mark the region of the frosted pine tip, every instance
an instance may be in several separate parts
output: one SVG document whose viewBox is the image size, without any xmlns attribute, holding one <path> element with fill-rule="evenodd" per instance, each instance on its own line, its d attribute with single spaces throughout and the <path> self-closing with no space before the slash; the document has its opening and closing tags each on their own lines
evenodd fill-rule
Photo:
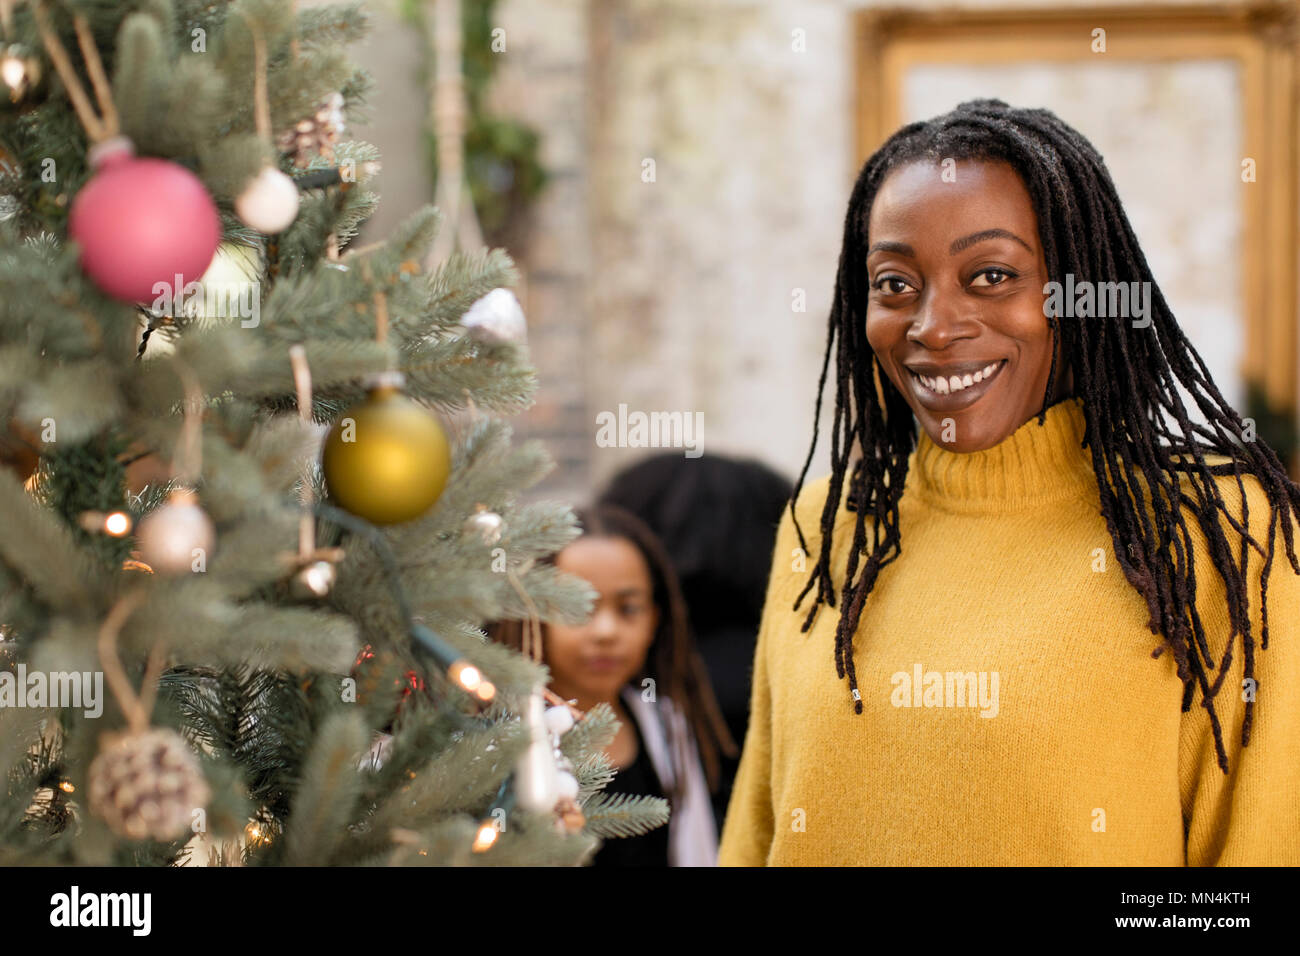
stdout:
<svg viewBox="0 0 1300 956">
<path fill-rule="evenodd" d="M 472 845 L 473 852 L 484 852 L 492 847 L 497 840 L 498 830 L 493 821 L 485 821 L 479 827 Z"/>
</svg>

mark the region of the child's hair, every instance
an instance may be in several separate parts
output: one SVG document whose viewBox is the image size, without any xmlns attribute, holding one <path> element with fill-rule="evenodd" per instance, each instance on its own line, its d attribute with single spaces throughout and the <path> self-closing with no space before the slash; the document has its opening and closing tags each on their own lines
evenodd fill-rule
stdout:
<svg viewBox="0 0 1300 956">
<path fill-rule="evenodd" d="M 686 607 L 676 574 L 658 539 L 640 519 L 618 506 L 598 503 L 575 512 L 584 537 L 622 538 L 634 545 L 646 563 L 652 582 L 652 599 L 659 612 L 657 628 L 642 672 L 633 678 L 638 682 L 647 677 L 653 680 L 656 697 L 668 697 L 684 717 L 686 726 L 694 735 L 710 789 L 716 790 L 719 782 L 719 753 L 734 755 L 736 749 L 716 701 L 709 679 L 691 636 Z M 676 783 L 672 797 L 679 797 L 684 778 L 689 741 L 680 739 L 671 721 L 664 720 Z M 493 639 L 519 650 L 523 644 L 523 622 L 517 620 L 499 621 L 490 629 Z M 553 565 L 556 555 L 550 555 L 542 561 Z"/>
<path fill-rule="evenodd" d="M 1048 110 L 1013 108 L 996 99 L 964 102 L 948 114 L 900 128 L 863 166 L 850 197 L 815 411 L 813 441 L 790 502 L 801 545 L 808 549 L 793 506 L 811 463 L 830 356 L 835 351 L 836 367 L 831 479 L 822 511 L 820 556 L 794 606 L 816 585 L 816 596 L 802 629 L 809 629 L 821 604 L 836 605 L 830 574 L 832 530 L 855 440 L 864 452 L 850 476 L 850 500 L 857 513 L 835 640 L 835 668 L 858 697 L 851 647 L 863 606 L 882 568 L 900 555 L 899 505 L 916 436 L 911 408 L 878 362 L 866 338 L 868 222 L 873 202 L 886 174 L 909 162 L 960 159 L 1004 161 L 1019 172 L 1034 206 L 1049 279 L 1059 282 L 1148 282 L 1152 291 L 1151 326 L 1137 332 L 1124 317 L 1046 318 L 1082 403 L 1100 505 L 1122 571 L 1149 608 L 1150 628 L 1165 638 L 1154 654 L 1171 649 L 1184 687 L 1183 711 L 1189 710 L 1197 686 L 1211 720 L 1220 768 L 1227 774 L 1227 760 L 1213 701 L 1231 665 L 1236 634 L 1243 638 L 1245 678 L 1253 678 L 1254 656 L 1247 591 L 1249 549 L 1264 555 L 1261 583 L 1261 645 L 1267 648 L 1268 627 L 1265 602 L 1279 518 L 1291 567 L 1299 574 L 1291 527 L 1300 507 L 1300 491 L 1264 440 L 1242 441 L 1244 422 L 1223 397 L 1199 355 L 1181 331 L 1154 280 L 1102 158 L 1086 139 Z M 1216 674 L 1195 602 L 1196 583 L 1184 508 L 1191 511 L 1204 534 L 1213 564 L 1225 583 L 1232 632 Z M 1255 476 L 1271 504 L 1267 552 L 1227 510 L 1213 476 L 1234 474 L 1244 502 L 1243 474 Z M 1055 351 L 1038 419 L 1044 420 L 1057 365 Z M 1239 563 L 1223 528 L 1224 521 L 1241 534 Z M 1241 744 L 1249 744 L 1254 701 L 1246 703 Z M 1195 403 L 1207 424 L 1193 424 L 1179 388 Z M 1225 455 L 1231 463 L 1208 465 L 1205 455 Z M 866 547 L 865 519 L 873 526 L 872 544 Z"/>
<path fill-rule="evenodd" d="M 791 492 L 792 482 L 760 461 L 709 454 L 698 459 L 687 459 L 678 451 L 650 455 L 615 474 L 599 497 L 602 502 L 622 507 L 641 518 L 662 542 L 681 583 L 696 637 L 715 624 L 737 623 L 757 631 L 763 609 L 777 527 Z"/>
</svg>

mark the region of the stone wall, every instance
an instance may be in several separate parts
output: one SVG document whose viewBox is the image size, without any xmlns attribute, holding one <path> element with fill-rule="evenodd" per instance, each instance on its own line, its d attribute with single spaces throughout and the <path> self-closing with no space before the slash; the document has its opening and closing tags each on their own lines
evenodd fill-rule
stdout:
<svg viewBox="0 0 1300 956">
<path fill-rule="evenodd" d="M 643 449 L 598 447 L 596 415 L 620 410 L 702 413 L 704 451 L 756 457 L 794 478 L 807 450 L 847 199 L 857 170 L 854 152 L 853 14 L 868 4 L 839 0 L 501 0 L 497 14 L 508 44 L 493 94 L 496 107 L 533 124 L 544 133 L 542 158 L 554 180 L 538 205 L 528 246 L 513 251 L 525 271 L 523 298 L 541 387 L 536 406 L 516 421 L 517 436 L 543 438 L 560 464 L 539 492 L 580 501 L 619 467 L 648 453 Z M 823 436 L 810 475 L 828 470 L 825 447 L 831 408 L 822 408 Z M 385 206 L 411 207 L 405 195 L 385 189 Z M 803 30 L 804 51 L 792 48 L 793 30 Z M 379 139 L 388 173 L 392 147 Z"/>
</svg>

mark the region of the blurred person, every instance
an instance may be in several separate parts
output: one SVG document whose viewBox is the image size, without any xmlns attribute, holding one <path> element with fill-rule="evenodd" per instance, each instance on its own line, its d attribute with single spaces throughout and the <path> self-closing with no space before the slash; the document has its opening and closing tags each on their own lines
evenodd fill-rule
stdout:
<svg viewBox="0 0 1300 956">
<path fill-rule="evenodd" d="M 747 730 L 754 649 L 770 569 L 777 525 L 793 488 L 789 481 L 761 462 L 711 455 L 688 459 L 676 451 L 651 456 L 621 470 L 611 479 L 597 500 L 625 508 L 644 521 L 661 541 L 678 575 L 689 613 L 690 626 L 733 740 L 743 742 Z M 721 783 L 714 800 L 715 816 L 721 826 L 740 759 L 728 755 L 721 760 Z"/>
<path fill-rule="evenodd" d="M 607 752 L 616 775 L 603 792 L 664 796 L 670 803 L 670 823 L 640 836 L 606 840 L 591 862 L 595 866 L 715 866 L 718 834 L 709 794 L 718 787 L 720 754 L 736 752 L 690 635 L 686 609 L 673 567 L 653 533 L 636 516 L 611 505 L 598 504 L 576 511 L 583 534 L 549 559 L 558 569 L 588 581 L 599 595 L 591 617 L 577 626 L 542 622 L 543 658 L 551 673 L 551 691 L 586 712 L 600 702 L 611 706 L 621 725 Z M 490 627 L 494 639 L 520 650 L 524 622 L 501 621 Z"/>
</svg>

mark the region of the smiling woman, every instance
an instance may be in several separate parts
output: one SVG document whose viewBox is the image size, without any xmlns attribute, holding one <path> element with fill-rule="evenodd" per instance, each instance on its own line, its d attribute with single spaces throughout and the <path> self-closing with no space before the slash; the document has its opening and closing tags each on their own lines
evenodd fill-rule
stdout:
<svg viewBox="0 0 1300 956">
<path fill-rule="evenodd" d="M 867 305 L 866 335 L 879 362 L 931 438 L 958 452 L 977 451 L 997 444 L 1038 410 L 1053 365 L 1068 374 L 1066 367 L 1053 362 L 1053 336 L 1043 311 L 1047 267 L 1039 244 L 1033 204 L 1021 179 L 1008 163 L 963 162 L 952 177 L 934 163 L 919 161 L 902 166 L 884 181 L 873 205 L 868 233 L 873 239 L 867 255 L 870 294 Z M 1053 384 L 1053 398 L 1062 396 L 1062 374 Z"/>
<path fill-rule="evenodd" d="M 1103 162 L 1090 144 L 1053 114 L 983 99 L 898 131 L 866 162 L 850 199 L 816 412 L 834 351 L 836 395 L 831 474 L 795 491 L 778 537 L 755 660 L 751 722 L 719 853 L 723 864 L 1300 864 L 1300 566 L 1294 547 L 1300 490 L 1221 394 L 1159 292 Z M 1046 292 L 1060 281 L 1091 290 L 1143 283 L 1143 315 L 1058 309 Z M 999 691 L 996 705 L 973 712 L 967 692 L 981 682 Z M 1206 424 L 1193 424 L 1185 401 L 1193 402 Z"/>
</svg>

